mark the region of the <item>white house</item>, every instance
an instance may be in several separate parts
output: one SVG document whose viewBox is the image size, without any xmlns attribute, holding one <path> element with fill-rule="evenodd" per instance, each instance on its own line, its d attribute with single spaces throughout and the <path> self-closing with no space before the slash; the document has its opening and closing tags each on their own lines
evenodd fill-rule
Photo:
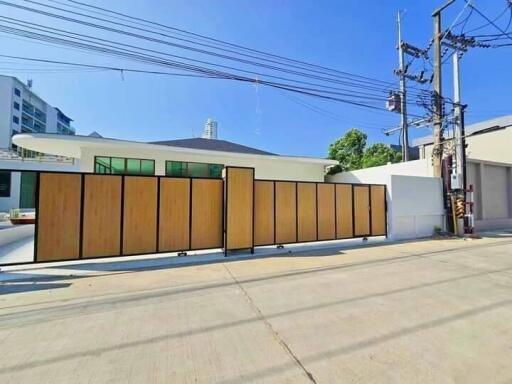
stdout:
<svg viewBox="0 0 512 384">
<path fill-rule="evenodd" d="M 81 172 L 128 174 L 141 174 L 179 176 L 220 177 L 223 166 L 234 166 L 255 167 L 255 178 L 263 179 L 313 181 L 324 181 L 326 167 L 337 164 L 336 161 L 318 158 L 295 156 L 283 156 L 223 140 L 197 138 L 154 142 L 150 143 L 121 140 L 92 136 L 70 136 L 36 133 L 23 133 L 13 137 L 13 143 L 27 149 L 77 159 Z"/>
</svg>

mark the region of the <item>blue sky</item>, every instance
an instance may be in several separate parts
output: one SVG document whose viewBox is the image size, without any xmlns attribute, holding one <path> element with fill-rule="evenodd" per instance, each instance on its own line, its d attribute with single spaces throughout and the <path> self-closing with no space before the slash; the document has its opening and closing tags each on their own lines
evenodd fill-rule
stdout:
<svg viewBox="0 0 512 384">
<path fill-rule="evenodd" d="M 24 79 L 33 78 L 35 91 L 52 104 L 59 107 L 73 118 L 79 135 L 96 130 L 104 136 L 144 141 L 192 137 L 200 135 L 205 120 L 210 116 L 218 120 L 220 138 L 282 154 L 324 156 L 330 143 L 353 126 L 367 131 L 370 143 L 380 142 L 397 143 L 398 136 L 385 137 L 380 130 L 396 126 L 400 120 L 397 114 L 364 109 L 334 102 L 299 96 L 270 88 L 216 79 L 181 78 L 114 72 L 62 71 L 58 73 L 42 73 L 31 69 L 44 67 L 38 64 L 21 64 L 0 58 L 0 72 Z M 403 21 L 404 40 L 424 48 L 432 34 L 431 11 L 444 1 L 371 1 L 349 0 L 338 1 L 272 0 L 251 1 L 241 0 L 203 0 L 163 1 L 159 0 L 109 1 L 87 0 L 89 3 L 268 52 L 387 81 L 396 81 L 392 71 L 397 65 L 396 38 L 396 11 L 406 9 Z M 512 47 L 496 49 L 473 49 L 462 58 L 462 100 L 469 105 L 467 119 L 469 123 L 512 112 L 511 98 L 512 71 L 508 70 L 512 59 Z M 0 54 L 14 55 L 137 68 L 150 68 L 140 64 L 84 52 L 49 46 L 12 38 L 0 32 Z M 78 32 L 92 32 L 84 28 L 24 13 L 2 6 L 2 15 L 27 19 Z M 492 19 L 504 9 L 506 0 L 474 0 L 474 5 Z M 448 27 L 464 7 L 464 0 L 457 0 L 444 15 L 443 26 Z M 444 95 L 451 96 L 451 68 L 449 60 L 444 68 Z M 485 20 L 473 13 L 467 25 L 468 29 L 484 24 Z M 430 129 L 417 129 L 410 133 L 412 137 L 430 134 Z M 319 113 L 304 106 L 304 102 L 327 111 Z M 507 14 L 497 21 L 504 27 L 508 21 Z M 498 33 L 490 27 L 478 32 Z M 95 33 L 111 39 L 113 34 Z M 419 60 L 411 68 L 422 68 Z M 18 4 L 31 5 L 20 1 L 13 1 Z"/>
</svg>

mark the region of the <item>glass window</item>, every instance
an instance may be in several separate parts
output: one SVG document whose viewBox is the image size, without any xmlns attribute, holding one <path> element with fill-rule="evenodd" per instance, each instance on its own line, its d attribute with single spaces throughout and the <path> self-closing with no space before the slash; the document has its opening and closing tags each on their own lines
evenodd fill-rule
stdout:
<svg viewBox="0 0 512 384">
<path fill-rule="evenodd" d="M 166 175 L 169 176 L 186 176 L 183 171 L 183 165 L 184 163 L 176 161 L 167 161 L 166 164 Z"/>
<path fill-rule="evenodd" d="M 201 177 L 208 178 L 222 178 L 222 171 L 224 167 L 222 164 L 214 164 L 191 162 L 167 161 L 166 164 L 166 175 L 169 176 Z"/>
<path fill-rule="evenodd" d="M 108 157 L 96 157 L 95 164 L 95 172 L 98 173 L 111 173 L 110 170 L 110 158 Z"/>
<path fill-rule="evenodd" d="M 141 162 L 140 173 L 144 175 L 154 175 L 155 162 L 152 160 L 141 160 Z"/>
<path fill-rule="evenodd" d="M 127 162 L 126 173 L 131 174 L 140 174 L 141 172 L 141 160 L 137 159 L 127 159 Z"/>
<path fill-rule="evenodd" d="M 17 116 L 13 116 L 13 121 L 15 124 L 19 124 L 19 117 Z"/>
<path fill-rule="evenodd" d="M 5 171 L 0 171 L 0 197 L 10 197 L 11 193 L 11 172 Z"/>
<path fill-rule="evenodd" d="M 118 174 L 124 174 L 125 172 L 125 159 L 123 158 L 118 158 L 112 157 L 111 160 L 111 172 L 109 173 Z"/>
<path fill-rule="evenodd" d="M 20 110 L 20 104 L 18 102 L 14 102 L 14 109 L 19 110 Z"/>
<path fill-rule="evenodd" d="M 95 158 L 95 172 L 100 173 L 113 174 L 154 175 L 155 165 L 155 160 L 148 160 L 124 158 L 99 156 Z"/>
<path fill-rule="evenodd" d="M 21 96 L 21 93 L 19 89 L 18 88 L 14 88 L 14 92 L 16 96 Z"/>
<path fill-rule="evenodd" d="M 188 163 L 188 176 L 195 177 L 209 177 L 208 166 L 208 164 L 204 163 Z"/>
<path fill-rule="evenodd" d="M 20 208 L 34 208 L 35 206 L 36 177 L 37 174 L 34 172 L 21 172 L 20 197 Z"/>
<path fill-rule="evenodd" d="M 221 178 L 222 176 L 223 165 L 217 164 L 209 164 L 209 176 L 213 178 Z"/>
</svg>

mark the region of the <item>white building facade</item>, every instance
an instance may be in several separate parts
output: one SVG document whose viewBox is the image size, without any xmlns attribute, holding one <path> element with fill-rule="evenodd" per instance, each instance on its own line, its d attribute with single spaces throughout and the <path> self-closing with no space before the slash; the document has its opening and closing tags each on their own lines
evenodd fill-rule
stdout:
<svg viewBox="0 0 512 384">
<path fill-rule="evenodd" d="M 60 136 L 44 134 L 26 134 L 17 135 L 13 139 L 15 144 L 27 149 L 76 159 L 81 172 L 96 173 L 139 174 L 177 176 L 208 177 L 217 178 L 222 177 L 222 169 L 227 166 L 255 167 L 255 177 L 259 179 L 310 181 L 324 182 L 326 168 L 338 163 L 327 159 L 295 156 L 281 156 L 222 140 L 213 140 L 200 138 L 151 143 L 146 143 L 86 136 Z"/>
</svg>

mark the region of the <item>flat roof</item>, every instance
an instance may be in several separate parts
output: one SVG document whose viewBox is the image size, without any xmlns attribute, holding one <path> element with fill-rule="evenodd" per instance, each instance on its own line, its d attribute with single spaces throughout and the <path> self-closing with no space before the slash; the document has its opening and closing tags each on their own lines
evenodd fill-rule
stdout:
<svg viewBox="0 0 512 384">
<path fill-rule="evenodd" d="M 469 125 L 465 126 L 465 131 L 466 135 L 476 133 L 481 131 L 490 130 L 490 132 L 492 128 L 499 129 L 504 128 L 512 126 L 512 114 L 503 116 L 484 121 Z M 432 135 L 419 138 L 413 140 L 413 146 L 416 146 L 433 144 L 433 139 Z"/>
<path fill-rule="evenodd" d="M 81 158 L 82 149 L 87 148 L 106 149 L 110 148 L 142 150 L 147 150 L 150 154 L 156 151 L 161 152 L 171 152 L 185 154 L 198 154 L 202 155 L 247 158 L 266 158 L 285 161 L 312 163 L 327 165 L 337 165 L 337 161 L 328 159 L 302 156 L 284 156 L 269 154 L 242 153 L 225 151 L 202 149 L 189 148 L 155 143 L 149 143 L 107 138 L 76 135 L 64 135 L 53 133 L 22 133 L 13 136 L 12 140 L 14 144 L 26 149 L 60 156 L 71 157 L 79 159 Z"/>
</svg>

